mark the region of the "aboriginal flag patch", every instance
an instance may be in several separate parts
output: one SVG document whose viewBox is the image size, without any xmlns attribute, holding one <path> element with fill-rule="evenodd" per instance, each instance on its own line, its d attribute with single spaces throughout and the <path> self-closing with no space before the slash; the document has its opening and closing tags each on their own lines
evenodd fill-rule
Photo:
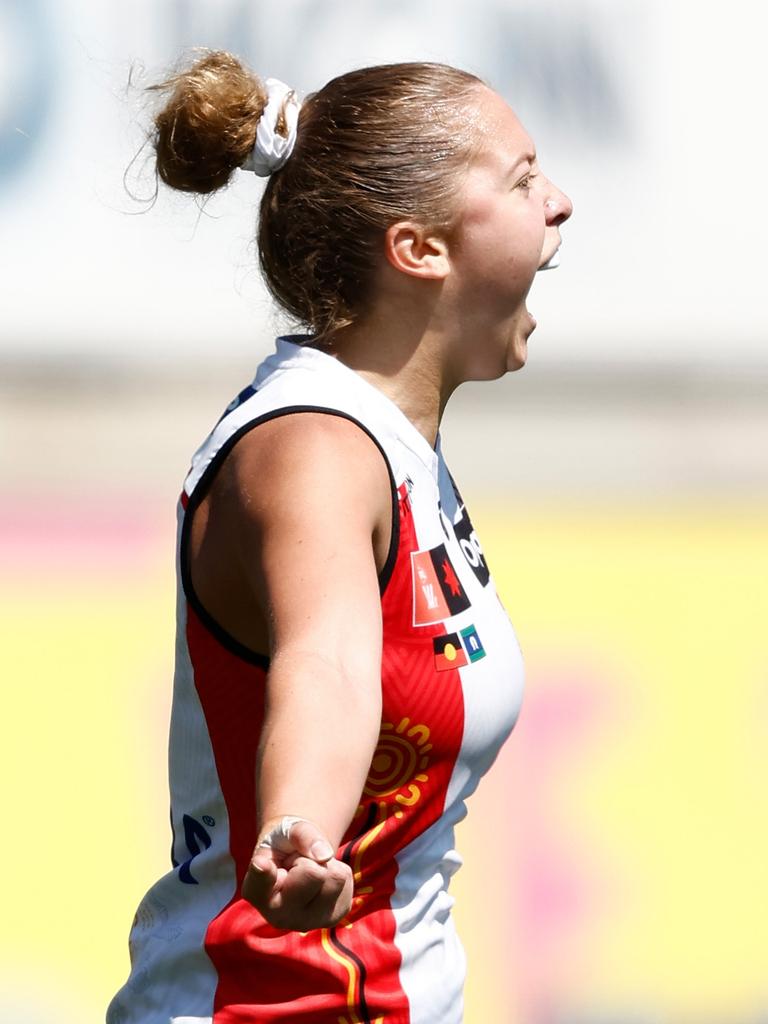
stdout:
<svg viewBox="0 0 768 1024">
<path fill-rule="evenodd" d="M 443 543 L 432 549 L 411 553 L 413 588 L 413 625 L 426 625 L 442 621 L 465 610 L 470 607 L 470 602 L 457 576 Z"/>
<path fill-rule="evenodd" d="M 464 666 L 468 664 L 467 658 L 457 632 L 433 638 L 433 645 L 436 671 L 444 671 Z"/>
</svg>

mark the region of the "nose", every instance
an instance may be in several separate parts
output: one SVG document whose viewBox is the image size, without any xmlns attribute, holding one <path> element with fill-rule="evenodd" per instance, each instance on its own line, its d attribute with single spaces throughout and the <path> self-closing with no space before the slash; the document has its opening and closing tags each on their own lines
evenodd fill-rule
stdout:
<svg viewBox="0 0 768 1024">
<path fill-rule="evenodd" d="M 569 218 L 573 211 L 573 206 L 569 197 L 550 182 L 549 185 L 549 194 L 544 204 L 546 216 L 546 225 L 559 226 Z"/>
</svg>

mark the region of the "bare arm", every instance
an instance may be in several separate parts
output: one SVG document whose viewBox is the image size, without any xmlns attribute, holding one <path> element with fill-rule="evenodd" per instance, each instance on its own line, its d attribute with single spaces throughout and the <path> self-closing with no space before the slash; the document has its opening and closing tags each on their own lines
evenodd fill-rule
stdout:
<svg viewBox="0 0 768 1024">
<path fill-rule="evenodd" d="M 370 440 L 349 421 L 321 414 L 301 414 L 266 423 L 245 437 L 230 457 L 235 524 L 245 573 L 269 626 L 271 658 L 257 781 L 260 839 L 288 815 L 308 820 L 293 826 L 284 849 L 257 847 L 242 893 L 276 926 L 303 930 L 333 923 L 347 911 L 353 890 L 349 868 L 331 857 L 356 810 L 378 736 L 381 713 L 381 609 L 373 538 L 390 528 L 391 510 L 389 480 L 383 459 Z"/>
</svg>

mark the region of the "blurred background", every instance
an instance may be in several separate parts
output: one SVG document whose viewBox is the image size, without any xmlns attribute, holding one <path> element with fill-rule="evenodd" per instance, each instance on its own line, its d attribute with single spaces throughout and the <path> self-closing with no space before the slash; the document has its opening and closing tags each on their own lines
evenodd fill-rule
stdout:
<svg viewBox="0 0 768 1024">
<path fill-rule="evenodd" d="M 455 883 L 459 924 L 468 954 L 467 1024 L 764 1024 L 768 1019 L 768 593 L 768 324 L 762 230 L 766 168 L 763 12 L 747 0 L 717 6 L 689 0 L 357 1 L 134 0 L 131 5 L 75 0 L 0 0 L 0 673 L 4 688 L 2 1018 L 15 1024 L 76 1024 L 97 1019 L 128 972 L 127 935 L 137 900 L 168 864 L 166 741 L 172 668 L 174 507 L 190 454 L 284 327 L 260 284 L 252 241 L 260 184 L 247 173 L 205 205 L 161 192 L 151 210 L 130 195 L 151 199 L 155 184 L 144 143 L 148 109 L 143 89 L 192 46 L 225 47 L 306 94 L 343 69 L 383 61 L 435 58 L 473 69 L 511 101 L 537 143 L 543 168 L 573 199 L 576 214 L 563 230 L 562 266 L 536 281 L 528 304 L 539 321 L 525 370 L 496 383 L 465 386 L 444 419 L 444 451 L 468 503 L 527 660 L 527 697 L 518 727 L 471 806 L 458 840 L 466 862 Z"/>
</svg>

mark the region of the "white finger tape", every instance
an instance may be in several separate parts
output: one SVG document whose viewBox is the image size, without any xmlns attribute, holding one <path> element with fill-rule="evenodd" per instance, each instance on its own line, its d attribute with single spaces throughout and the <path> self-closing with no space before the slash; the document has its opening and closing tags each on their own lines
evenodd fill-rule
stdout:
<svg viewBox="0 0 768 1024">
<path fill-rule="evenodd" d="M 272 848 L 284 853 L 292 852 L 294 848 L 290 841 L 290 831 L 297 822 L 308 820 L 303 818 L 294 816 L 283 816 L 278 825 L 274 826 L 261 840 L 258 846 Z"/>
</svg>

